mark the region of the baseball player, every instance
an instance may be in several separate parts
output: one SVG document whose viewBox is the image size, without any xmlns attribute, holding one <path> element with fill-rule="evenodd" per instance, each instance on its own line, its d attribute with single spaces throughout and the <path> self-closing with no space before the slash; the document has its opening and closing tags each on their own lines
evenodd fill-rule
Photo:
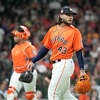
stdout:
<svg viewBox="0 0 100 100">
<path fill-rule="evenodd" d="M 50 59 L 50 60 L 53 64 L 52 76 L 48 90 L 48 99 L 51 100 L 77 100 L 77 98 L 76 98 L 71 94 L 70 89 L 70 78 L 72 74 L 74 71 L 74 64 L 72 58 L 74 52 L 76 52 L 80 68 L 80 72 L 81 74 L 85 73 L 84 68 L 84 63 L 82 53 L 83 46 L 82 41 L 82 37 L 80 31 L 72 25 L 73 17 L 73 16 L 77 14 L 77 13 L 73 11 L 70 7 L 66 6 L 62 8 L 59 15 L 59 19 L 58 24 L 50 28 L 46 35 L 45 36 L 42 42 L 43 46 L 38 53 L 37 56 L 36 56 L 31 59 L 33 63 L 34 63 L 44 57 L 50 49 L 52 49 L 52 53 Z"/>
<path fill-rule="evenodd" d="M 12 31 L 13 37 L 14 35 L 14 40 L 16 43 L 16 45 L 12 48 L 11 52 L 13 64 L 14 71 L 11 77 L 10 84 L 8 90 L 7 100 L 17 100 L 18 93 L 19 93 L 23 86 L 24 88 L 27 100 L 36 100 L 35 94 L 36 90 L 36 85 L 37 73 L 35 69 L 33 72 L 33 79 L 31 83 L 26 83 L 19 81 L 19 78 L 22 72 L 23 73 L 24 71 L 31 70 L 27 68 L 29 68 L 33 65 L 31 61 L 29 61 L 30 58 L 36 56 L 37 52 L 36 48 L 27 40 L 30 36 L 30 32 L 27 28 L 26 26 L 20 25 L 20 26 L 16 28 L 16 29 Z"/>
</svg>

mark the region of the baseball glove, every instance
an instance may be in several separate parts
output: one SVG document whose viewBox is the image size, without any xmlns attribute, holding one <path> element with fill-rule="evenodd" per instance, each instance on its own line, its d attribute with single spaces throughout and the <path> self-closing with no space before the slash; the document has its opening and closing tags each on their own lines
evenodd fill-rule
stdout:
<svg viewBox="0 0 100 100">
<path fill-rule="evenodd" d="M 22 73 L 21 74 L 19 78 L 19 81 L 23 82 L 28 83 L 32 82 L 33 78 L 33 73 L 30 71 L 26 71 Z"/>
<path fill-rule="evenodd" d="M 82 74 L 84 75 L 80 75 L 78 80 L 76 84 L 76 88 L 75 86 L 76 90 L 76 92 L 80 94 L 84 94 L 90 91 L 91 90 L 91 86 L 89 78 L 90 77 L 86 74 Z"/>
</svg>

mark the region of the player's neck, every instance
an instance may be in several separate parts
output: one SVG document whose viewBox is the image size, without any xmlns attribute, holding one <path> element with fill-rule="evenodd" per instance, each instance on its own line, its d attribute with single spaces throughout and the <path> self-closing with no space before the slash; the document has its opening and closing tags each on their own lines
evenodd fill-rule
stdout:
<svg viewBox="0 0 100 100">
<path fill-rule="evenodd" d="M 22 44 L 27 40 L 23 40 L 18 43 L 18 44 Z"/>
<path fill-rule="evenodd" d="M 60 26 L 60 27 L 64 28 L 62 27 L 68 27 L 70 26 L 64 23 L 61 23 Z"/>
</svg>

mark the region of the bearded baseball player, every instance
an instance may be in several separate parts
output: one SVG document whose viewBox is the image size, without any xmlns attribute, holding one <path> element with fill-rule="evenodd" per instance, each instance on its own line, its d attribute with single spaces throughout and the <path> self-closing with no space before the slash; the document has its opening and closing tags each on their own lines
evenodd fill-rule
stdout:
<svg viewBox="0 0 100 100">
<path fill-rule="evenodd" d="M 70 89 L 70 78 L 74 71 L 74 64 L 72 58 L 74 52 L 76 52 L 76 53 L 78 60 L 80 68 L 80 74 L 85 73 L 84 68 L 84 63 L 82 53 L 83 46 L 82 41 L 82 37 L 80 31 L 72 25 L 73 17 L 73 16 L 77 14 L 77 13 L 73 11 L 70 7 L 66 6 L 62 8 L 59 15 L 59 19 L 58 24 L 50 28 L 46 35 L 45 36 L 42 42 L 43 46 L 35 57 L 31 59 L 33 63 L 34 63 L 44 57 L 50 49 L 52 49 L 52 53 L 50 59 L 53 65 L 52 76 L 50 84 L 48 90 L 48 99 L 51 100 L 77 100 L 77 98 L 76 98 L 71 94 Z"/>
<path fill-rule="evenodd" d="M 30 36 L 30 32 L 26 26 L 21 25 L 19 26 L 14 30 L 12 32 L 14 39 L 14 40 L 16 43 L 16 45 L 12 48 L 11 52 L 13 64 L 14 71 L 11 77 L 9 86 L 8 91 L 7 100 L 18 100 L 17 95 L 18 97 L 18 94 L 22 88 L 23 86 L 25 91 L 25 95 L 27 99 L 28 100 L 37 100 L 35 96 L 36 89 L 36 85 L 37 73 L 35 69 L 32 73 L 32 71 L 30 71 L 30 66 L 32 66 L 32 62 L 28 60 L 31 58 L 35 56 L 36 56 L 37 52 L 36 47 L 31 44 L 32 43 L 27 40 Z M 24 76 L 26 76 L 25 78 L 24 80 Z"/>
</svg>

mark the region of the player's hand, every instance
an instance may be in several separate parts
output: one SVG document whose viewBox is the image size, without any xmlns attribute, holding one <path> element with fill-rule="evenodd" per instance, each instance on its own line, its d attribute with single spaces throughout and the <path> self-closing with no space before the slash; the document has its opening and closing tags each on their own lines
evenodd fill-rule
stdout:
<svg viewBox="0 0 100 100">
<path fill-rule="evenodd" d="M 33 68 L 34 64 L 33 62 L 30 62 L 27 67 L 28 71 L 32 71 L 32 66 Z"/>
<path fill-rule="evenodd" d="M 50 79 L 47 77 L 44 78 L 44 79 L 46 82 L 50 83 Z"/>
</svg>

